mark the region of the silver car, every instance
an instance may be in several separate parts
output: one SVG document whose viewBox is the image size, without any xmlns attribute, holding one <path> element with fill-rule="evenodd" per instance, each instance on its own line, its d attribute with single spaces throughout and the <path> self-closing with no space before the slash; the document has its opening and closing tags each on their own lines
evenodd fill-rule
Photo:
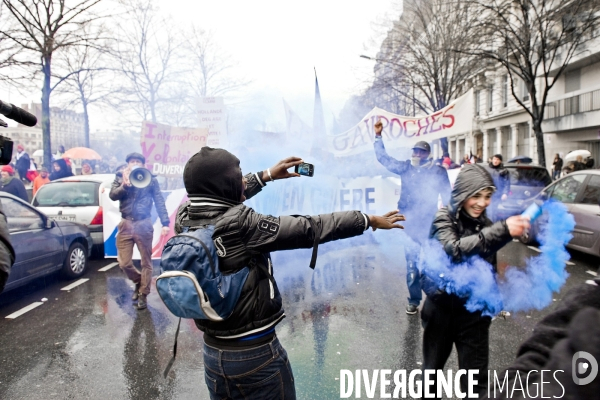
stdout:
<svg viewBox="0 0 600 400">
<path fill-rule="evenodd" d="M 536 198 L 543 199 L 551 198 L 563 202 L 574 217 L 576 225 L 573 234 L 573 238 L 566 247 L 597 256 L 600 256 L 600 170 L 584 170 L 571 173 L 563 177 L 544 188 Z M 537 230 L 535 223 L 532 228 L 532 238 Z"/>
<path fill-rule="evenodd" d="M 67 221 L 80 223 L 86 225 L 91 233 L 97 255 L 103 254 L 103 207 L 101 194 L 103 190 L 110 190 L 110 186 L 115 177 L 115 174 L 95 174 L 93 175 L 78 175 L 60 179 L 47 183 L 40 188 L 32 200 L 32 204 L 50 218 L 56 221 Z"/>
</svg>

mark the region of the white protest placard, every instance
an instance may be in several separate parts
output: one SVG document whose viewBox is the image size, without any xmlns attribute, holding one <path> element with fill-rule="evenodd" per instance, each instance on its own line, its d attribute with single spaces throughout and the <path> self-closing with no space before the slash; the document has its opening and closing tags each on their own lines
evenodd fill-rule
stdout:
<svg viewBox="0 0 600 400">
<path fill-rule="evenodd" d="M 227 118 L 227 114 L 223 99 L 222 97 L 204 97 L 200 99 L 198 107 L 198 126 L 207 129 L 209 133 L 207 145 L 213 147 L 217 147 L 224 148 L 228 146 Z"/>
</svg>

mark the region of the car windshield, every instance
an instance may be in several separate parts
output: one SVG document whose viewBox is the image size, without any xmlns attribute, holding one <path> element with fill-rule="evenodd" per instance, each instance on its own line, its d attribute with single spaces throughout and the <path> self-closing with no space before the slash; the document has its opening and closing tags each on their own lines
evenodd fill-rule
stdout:
<svg viewBox="0 0 600 400">
<path fill-rule="evenodd" d="M 51 183 L 42 186 L 36 194 L 33 204 L 34 206 L 47 207 L 72 206 L 95 206 L 99 205 L 98 194 L 98 183 L 92 182 L 81 182 L 61 181 L 63 182 Z"/>
<path fill-rule="evenodd" d="M 548 172 L 542 168 L 526 168 L 509 168 L 510 178 L 510 184 L 517 186 L 523 186 L 544 187 L 552 182 Z"/>
</svg>

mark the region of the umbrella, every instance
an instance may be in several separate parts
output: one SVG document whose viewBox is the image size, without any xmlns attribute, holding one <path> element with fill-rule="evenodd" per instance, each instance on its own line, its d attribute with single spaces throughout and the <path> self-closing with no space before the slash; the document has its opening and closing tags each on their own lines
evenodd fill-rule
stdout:
<svg viewBox="0 0 600 400">
<path fill-rule="evenodd" d="M 99 160 L 103 158 L 97 153 L 93 150 L 89 148 L 83 147 L 76 147 L 68 150 L 61 156 L 65 158 L 78 159 L 85 159 L 90 160 L 94 159 Z"/>
<path fill-rule="evenodd" d="M 525 164 L 531 163 L 533 161 L 531 157 L 520 155 L 518 156 L 516 156 L 508 160 L 508 163 L 514 163 L 519 162 Z"/>
<path fill-rule="evenodd" d="M 36 150 L 32 155 L 32 156 L 37 157 L 43 157 L 43 153 L 44 153 L 42 149 L 38 149 L 40 150 Z"/>
<path fill-rule="evenodd" d="M 564 162 L 566 163 L 571 162 L 576 160 L 578 156 L 582 156 L 583 160 L 585 160 L 591 156 L 591 153 L 587 150 L 574 150 L 576 151 L 572 151 L 565 156 L 564 158 Z"/>
</svg>

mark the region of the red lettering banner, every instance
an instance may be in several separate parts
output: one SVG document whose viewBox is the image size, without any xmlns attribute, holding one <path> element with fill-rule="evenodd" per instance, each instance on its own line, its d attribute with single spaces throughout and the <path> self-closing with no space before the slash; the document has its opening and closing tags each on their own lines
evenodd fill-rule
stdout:
<svg viewBox="0 0 600 400">
<path fill-rule="evenodd" d="M 337 157 L 349 156 L 368 151 L 373 151 L 372 146 L 374 135 L 373 125 L 380 119 L 383 124 L 383 132 L 386 148 L 390 149 L 410 146 L 418 141 L 424 140 L 429 142 L 433 140 L 471 132 L 474 114 L 473 103 L 473 92 L 469 91 L 446 107 L 429 115 L 413 117 L 401 116 L 376 107 L 367 114 L 359 124 L 347 131 L 340 134 L 327 137 L 329 150 Z"/>
</svg>

